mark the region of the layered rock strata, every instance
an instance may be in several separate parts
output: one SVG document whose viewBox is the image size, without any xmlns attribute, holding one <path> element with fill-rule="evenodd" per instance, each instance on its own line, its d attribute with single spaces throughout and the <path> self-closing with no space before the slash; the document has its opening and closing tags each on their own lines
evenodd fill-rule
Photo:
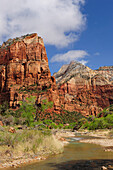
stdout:
<svg viewBox="0 0 113 170">
<path fill-rule="evenodd" d="M 35 96 L 37 97 L 37 103 L 42 103 L 42 100 L 53 101 L 54 105 L 53 111 L 59 111 L 61 104 L 64 109 L 71 111 L 76 111 L 81 113 L 84 115 L 97 115 L 103 108 L 108 106 L 113 103 L 113 66 L 105 67 L 101 67 L 97 70 L 93 70 L 88 67 L 81 64 L 77 62 L 72 62 L 68 65 L 62 66 L 58 73 L 54 74 L 55 78 L 51 75 L 48 64 L 48 60 L 45 47 L 42 38 L 35 33 L 33 34 L 28 34 L 28 35 L 13 39 L 10 39 L 2 44 L 0 47 L 0 104 L 7 100 L 10 106 L 14 108 L 19 107 L 19 102 L 25 99 L 26 97 Z M 57 86 L 55 85 L 57 81 Z"/>
<path fill-rule="evenodd" d="M 43 41 L 44 40 L 35 33 L 31 34 L 28 34 L 28 35 L 13 39 L 9 39 L 7 42 L 3 43 L 1 47 L 0 48 L 0 104 L 4 102 L 4 101 L 8 101 L 11 108 L 12 107 L 17 107 L 19 103 L 19 101 L 23 100 L 23 99 L 32 95 L 37 97 L 37 102 L 40 103 L 45 99 L 49 101 L 53 101 L 54 103 L 54 109 L 57 110 L 59 109 L 59 97 L 57 88 L 55 80 L 55 78 L 51 76 L 51 75 L 48 64 L 48 60 L 45 47 Z"/>
<path fill-rule="evenodd" d="M 80 112 L 81 113 L 86 116 L 89 115 L 97 115 L 104 108 L 108 106 L 113 103 L 113 66 L 109 67 L 101 67 L 97 70 L 93 70 L 88 67 L 81 64 L 81 63 L 73 61 L 68 65 L 66 65 L 62 66 L 60 70 L 56 73 L 53 75 L 55 76 L 59 91 L 61 105 L 67 110 Z"/>
</svg>

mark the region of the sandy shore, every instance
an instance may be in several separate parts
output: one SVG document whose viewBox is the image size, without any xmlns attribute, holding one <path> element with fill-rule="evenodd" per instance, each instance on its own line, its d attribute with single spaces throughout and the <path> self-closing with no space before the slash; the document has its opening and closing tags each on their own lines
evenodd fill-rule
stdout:
<svg viewBox="0 0 113 170">
<path fill-rule="evenodd" d="M 113 151 L 113 137 L 108 134 L 112 131 L 110 130 L 97 130 L 95 131 L 90 131 L 92 132 L 88 131 L 82 131 L 80 132 L 80 131 L 76 133 L 82 133 L 80 134 L 82 135 L 88 136 L 97 137 L 93 139 L 82 139 L 78 142 L 87 143 L 89 143 L 101 145 L 104 149 L 106 151 Z"/>
<path fill-rule="evenodd" d="M 103 130 L 93 130 L 95 131 L 81 130 L 77 131 L 77 133 L 80 133 L 82 135 L 90 136 L 102 138 L 108 138 L 109 134 L 112 130 L 107 129 L 105 130 L 101 129 Z"/>
</svg>

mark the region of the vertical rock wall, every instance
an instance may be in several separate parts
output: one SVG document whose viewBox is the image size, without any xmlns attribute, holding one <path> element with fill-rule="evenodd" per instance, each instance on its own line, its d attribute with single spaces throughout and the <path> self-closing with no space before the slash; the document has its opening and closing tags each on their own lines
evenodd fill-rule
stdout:
<svg viewBox="0 0 113 170">
<path fill-rule="evenodd" d="M 38 97 L 37 101 L 41 103 L 43 99 L 47 99 L 49 101 L 53 101 L 54 103 L 54 107 L 57 111 L 59 108 L 59 98 L 58 91 L 56 85 L 55 79 L 51 75 L 48 64 L 48 59 L 46 54 L 46 50 L 43 41 L 44 40 L 35 33 L 33 34 L 32 34 L 13 39 L 9 39 L 7 42 L 3 43 L 0 49 L 0 103 L 4 103 L 3 102 L 8 100 L 10 107 L 14 107 L 18 106 L 19 102 L 19 101 L 23 100 L 23 98 L 32 96 L 33 95 Z"/>
<path fill-rule="evenodd" d="M 91 115 L 95 115 L 95 116 L 106 107 L 107 107 L 112 104 L 113 104 L 113 66 L 105 67 L 101 67 L 97 70 L 93 70 L 86 66 L 85 66 L 78 62 L 72 62 L 68 65 L 66 65 L 62 66 L 60 70 L 56 73 L 54 75 L 56 79 L 59 91 L 60 98 L 60 102 L 66 110 L 79 112 L 86 116 Z"/>
</svg>

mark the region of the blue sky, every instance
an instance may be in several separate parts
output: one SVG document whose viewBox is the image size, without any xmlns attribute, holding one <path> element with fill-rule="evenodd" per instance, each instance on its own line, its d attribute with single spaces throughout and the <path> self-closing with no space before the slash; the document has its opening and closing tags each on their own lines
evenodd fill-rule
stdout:
<svg viewBox="0 0 113 170">
<path fill-rule="evenodd" d="M 53 47 L 53 51 L 51 51 L 50 47 L 47 47 L 47 51 L 49 58 L 53 56 L 54 54 L 58 52 L 59 53 L 66 52 L 66 51 L 74 49 L 75 50 L 84 50 L 88 52 L 89 56 L 86 56 L 85 58 L 88 62 L 86 65 L 93 69 L 97 69 L 101 66 L 108 66 L 113 65 L 113 0 L 87 0 L 84 7 L 83 6 L 83 11 L 86 15 L 87 16 L 86 29 L 82 32 L 80 37 L 78 41 L 74 43 L 72 43 L 69 47 L 64 49 L 60 49 L 59 51 L 54 48 Z M 54 72 L 63 64 L 61 63 L 51 63 L 50 61 L 49 66 L 50 64 L 50 69 Z"/>
<path fill-rule="evenodd" d="M 13 38 L 19 36 L 29 33 L 36 32 L 42 37 L 43 37 L 46 48 L 51 73 L 57 72 L 63 64 L 67 64 L 72 60 L 76 60 L 81 62 L 93 69 L 97 69 L 101 66 L 109 65 L 113 65 L 113 46 L 112 48 L 113 40 L 113 0 L 47 0 L 14 0 L 0 0 L 0 44 L 9 38 Z"/>
</svg>

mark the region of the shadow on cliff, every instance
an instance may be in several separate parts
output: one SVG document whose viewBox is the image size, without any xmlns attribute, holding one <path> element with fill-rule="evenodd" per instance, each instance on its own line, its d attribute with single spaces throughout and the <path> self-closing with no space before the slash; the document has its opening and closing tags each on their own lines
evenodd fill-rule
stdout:
<svg viewBox="0 0 113 170">
<path fill-rule="evenodd" d="M 47 164 L 50 166 L 48 167 L 52 167 L 58 170 L 100 170 L 104 168 L 105 167 L 108 169 L 113 169 L 113 159 L 108 160 L 104 159 L 106 160 L 97 159 L 99 160 L 76 160 L 64 162 L 57 164 L 51 163 Z"/>
</svg>

